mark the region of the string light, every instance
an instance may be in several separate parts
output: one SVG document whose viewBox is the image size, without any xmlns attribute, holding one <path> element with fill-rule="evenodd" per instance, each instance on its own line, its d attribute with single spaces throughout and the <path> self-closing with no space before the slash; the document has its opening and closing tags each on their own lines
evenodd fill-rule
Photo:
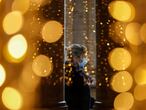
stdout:
<svg viewBox="0 0 146 110">
<path fill-rule="evenodd" d="M 23 13 L 26 13 L 28 11 L 30 4 L 30 0 L 14 0 L 12 4 L 12 10 L 15 11 L 19 11 Z"/>
<path fill-rule="evenodd" d="M 134 96 L 136 100 L 141 101 L 145 100 L 146 98 L 146 94 L 145 93 L 146 89 L 146 85 L 137 85 L 134 89 Z"/>
<path fill-rule="evenodd" d="M 145 44 L 146 42 L 146 32 L 145 34 L 146 30 L 146 23 L 145 23 L 141 26 L 140 33 L 140 37 Z"/>
<path fill-rule="evenodd" d="M 12 9 L 13 10 L 9 13 L 17 12 L 15 11 L 16 9 L 18 13 L 20 13 L 22 18 L 21 20 L 11 16 L 8 20 L 4 16 L 3 25 L 5 25 L 1 31 L 3 33 L 3 29 L 7 35 L 3 34 L 4 36 L 3 38 L 2 36 L 2 42 L 6 43 L 7 40 L 10 45 L 7 45 L 7 53 L 12 57 L 17 60 L 25 55 L 25 59 L 23 58 L 24 62 L 17 64 L 13 64 L 15 63 L 5 61 L 8 58 L 5 58 L 6 54 L 4 52 L 2 62 L 3 60 L 6 66 L 7 65 L 13 68 L 14 71 L 19 77 L 10 78 L 11 74 L 10 76 L 8 72 L 8 78 L 11 86 L 11 80 L 13 83 L 13 79 L 18 82 L 15 86 L 20 88 L 25 98 L 24 97 L 24 101 L 19 91 L 18 90 L 13 88 L 7 87 L 3 90 L 2 96 L 2 100 L 3 104 L 1 103 L 0 105 L 2 110 L 3 109 L 11 109 L 15 110 L 20 109 L 33 109 L 34 105 L 33 104 L 35 101 L 31 98 L 35 99 L 38 97 L 33 97 L 34 96 L 36 95 L 35 89 L 37 85 L 39 82 L 40 77 L 35 79 L 35 75 L 36 76 L 46 77 L 43 79 L 48 86 L 58 86 L 58 84 L 64 84 L 59 79 L 61 75 L 62 77 L 63 72 L 62 69 L 63 63 L 62 65 L 63 59 L 63 41 L 61 37 L 62 37 L 63 33 L 63 1 L 61 0 L 60 1 L 54 0 L 47 0 L 46 2 L 42 2 L 46 0 L 27 0 L 21 1 L 17 0 L 17 4 L 15 0 L 11 2 L 13 3 L 5 2 L 4 1 L 2 5 L 6 5 L 6 7 L 0 7 L 0 9 L 4 9 L 4 12 L 8 13 L 9 15 L 8 11 Z M 42 29 L 44 23 L 50 21 L 54 20 L 59 23 L 60 23 L 62 31 L 60 38 L 51 44 L 46 42 L 46 41 L 41 38 L 41 31 L 40 26 Z M 26 65 L 28 66 L 25 65 L 26 61 L 36 60 L 37 59 L 39 55 L 37 54 L 44 55 L 46 59 L 42 62 L 47 62 L 49 58 L 49 62 L 50 63 L 46 63 L 46 69 L 48 65 L 48 64 L 51 65 L 51 69 L 52 69 L 52 63 L 53 65 L 53 69 L 55 66 L 55 70 L 49 70 L 51 71 L 48 75 L 48 71 L 44 69 L 44 74 L 38 75 L 33 69 L 33 72 L 30 64 Z M 21 34 L 15 34 L 19 32 L 20 31 L 25 36 L 24 41 L 27 39 L 28 40 L 24 43 L 18 41 L 15 43 L 11 43 L 12 39 L 16 36 Z M 24 44 L 31 44 L 32 48 L 36 48 L 36 51 L 34 51 L 26 55 L 27 48 L 24 53 L 21 51 L 25 50 L 21 45 L 22 45 L 28 47 Z M 19 48 L 23 49 L 18 52 L 20 55 L 13 55 L 15 54 L 19 54 L 14 50 L 19 51 L 16 49 Z M 29 102 L 26 96 L 29 96 L 30 93 L 34 95 L 30 97 L 30 98 Z M 29 1 L 29 8 L 27 7 L 29 9 L 26 9 L 26 2 L 28 3 L 27 1 Z M 18 48 L 12 48 L 16 43 L 20 45 L 16 46 Z M 51 89 L 47 92 L 53 91 L 53 89 Z M 4 47 L 4 51 L 5 51 L 5 47 L 4 46 L 0 46 L 0 47 Z M 19 22 L 19 26 L 18 27 L 17 22 Z M 12 27 L 8 29 L 6 26 L 10 27 Z M 34 102 L 30 104 L 27 103 L 32 102 L 30 101 Z M 34 25 L 36 22 L 37 21 L 37 25 Z M 9 35 L 14 35 L 9 38 L 10 36 Z M 32 50 L 29 47 L 28 50 Z M 21 73 L 20 75 L 21 71 L 22 69 L 22 75 Z M 24 15 L 23 17 L 22 15 L 23 13 Z M 23 65 L 24 63 L 24 67 L 23 69 Z M 31 73 L 35 72 L 34 74 Z M 11 6 L 12 3 L 12 8 Z M 9 46 L 9 51 L 8 49 Z M 30 90 L 25 90 L 28 89 Z M 54 96 L 54 91 L 53 94 Z"/>
<path fill-rule="evenodd" d="M 16 110 L 21 109 L 23 103 L 23 99 L 20 93 L 18 93 L 20 92 L 15 89 L 11 87 L 7 87 L 3 90 L 2 95 L 2 101 L 5 106 L 9 109 L 12 110 Z"/>
<path fill-rule="evenodd" d="M 2 86 L 5 81 L 6 77 L 6 73 L 4 68 L 0 63 L 0 88 Z"/>
<path fill-rule="evenodd" d="M 131 62 L 131 55 L 128 50 L 127 50 L 123 48 L 116 48 L 112 50 L 109 55 L 109 63 L 112 68 L 116 70 L 124 70 L 130 66 Z"/>
<path fill-rule="evenodd" d="M 40 55 L 38 56 L 33 60 L 32 67 L 33 72 L 38 76 L 42 77 L 46 77 L 50 75 L 51 74 L 53 69 L 53 65 L 48 57 L 44 55 Z"/>
<path fill-rule="evenodd" d="M 5 17 L 3 21 L 3 28 L 6 33 L 10 35 L 16 33 L 17 32 L 22 28 L 23 24 L 23 18 L 22 14 L 18 11 L 11 11 L 13 12 L 9 12 Z M 12 21 L 13 18 L 13 23 Z"/>
<path fill-rule="evenodd" d="M 142 42 L 140 36 L 140 31 L 141 25 L 138 23 L 129 23 L 126 28 L 125 33 L 126 38 L 129 42 L 130 43 L 137 46 L 141 44 L 142 44 Z"/>
<path fill-rule="evenodd" d="M 62 24 L 58 23 L 60 22 L 54 21 L 50 21 L 48 22 L 43 26 L 42 31 L 42 36 L 45 41 L 49 43 L 52 43 L 58 41 L 61 37 L 63 33 L 63 28 Z"/>
<path fill-rule="evenodd" d="M 11 61 L 14 62 L 19 62 L 23 60 L 28 48 L 28 45 L 26 40 L 24 36 L 20 34 L 16 34 L 18 35 L 13 36 L 9 41 L 7 45 L 8 56 L 7 54 L 7 56 L 5 55 L 7 59 L 11 62 Z"/>
<path fill-rule="evenodd" d="M 133 82 L 133 78 L 132 78 L 131 74 L 126 71 L 122 71 L 117 73 L 113 76 L 111 83 L 113 90 L 117 92 L 125 92 L 129 90 L 132 86 Z"/>
<path fill-rule="evenodd" d="M 114 18 L 120 21 L 127 22 L 132 21 L 134 19 L 135 15 L 135 9 L 133 5 L 129 2 L 123 1 L 113 1 L 109 4 L 108 8 L 109 12 L 112 16 Z"/>
<path fill-rule="evenodd" d="M 141 85 L 146 84 L 146 68 L 145 70 L 146 66 L 145 64 L 144 64 L 139 66 L 135 69 L 134 76 L 135 80 L 137 84 Z"/>
<path fill-rule="evenodd" d="M 125 1 L 115 1 L 111 2 L 107 0 L 107 1 L 101 0 L 103 1 L 97 1 L 102 3 L 97 5 L 97 7 L 101 7 L 97 11 L 97 18 L 89 16 L 91 21 L 97 21 L 98 37 L 97 39 L 91 39 L 94 34 L 96 34 L 96 27 L 95 22 L 88 27 L 89 31 L 82 31 L 83 41 L 90 46 L 90 45 L 95 43 L 95 48 L 97 45 L 97 56 L 98 60 L 97 69 L 97 73 L 94 69 L 95 65 L 92 64 L 96 62 L 93 57 L 96 53 L 94 49 L 88 50 L 88 54 L 86 54 L 86 58 L 88 56 L 90 61 L 92 65 L 90 65 L 93 70 L 91 70 L 91 74 L 97 74 L 97 79 L 98 79 L 97 86 L 98 87 L 104 88 L 105 92 L 108 93 L 110 80 L 112 75 L 115 71 L 122 72 L 118 70 L 132 69 L 127 67 L 129 67 L 131 63 L 136 62 L 132 60 L 129 51 L 126 58 L 124 56 L 119 58 L 124 58 L 124 61 L 126 61 L 129 63 L 119 64 L 123 66 L 114 67 L 111 63 L 108 63 L 109 59 L 108 58 L 109 53 L 116 47 L 126 46 L 126 51 L 134 47 L 129 45 L 126 41 L 133 45 L 139 46 L 143 49 L 145 45 L 141 45 L 143 40 L 145 44 L 145 25 L 139 26 L 135 28 L 132 26 L 133 29 L 128 29 L 129 23 L 126 28 L 124 22 L 128 22 L 133 20 L 135 16 L 135 11 L 134 6 L 132 3 Z M 63 47 L 64 45 L 61 36 L 56 40 L 55 40 L 49 44 L 50 42 L 43 37 L 43 41 L 40 37 L 42 33 L 35 33 L 36 31 L 40 31 L 40 28 L 36 30 L 33 27 L 32 33 L 34 34 L 29 35 L 30 37 L 35 36 L 32 40 L 37 39 L 37 49 L 36 47 L 37 52 L 34 52 L 33 56 L 33 60 L 36 60 L 38 57 L 38 53 L 47 57 L 47 62 L 49 58 L 49 63 L 53 64 L 54 70 L 43 76 L 39 74 L 38 76 L 45 77 L 46 83 L 55 86 L 59 83 L 58 80 L 62 73 L 61 69 L 63 68 L 61 63 L 63 58 Z M 17 6 L 14 0 L 12 6 L 12 10 L 18 10 L 22 13 L 27 13 L 25 17 L 30 13 L 34 11 L 38 12 L 38 15 L 32 16 L 35 18 L 39 25 L 33 25 L 37 22 L 30 26 L 38 27 L 42 27 L 42 22 L 50 20 L 55 20 L 61 24 L 63 24 L 63 18 L 61 13 L 64 12 L 60 8 L 55 11 L 52 4 L 57 1 L 48 0 L 46 3 L 42 0 L 31 0 L 30 6 L 35 6 L 35 10 L 31 10 L 31 8 L 27 5 L 30 9 L 22 8 L 22 2 L 25 2 L 28 0 L 22 1 L 16 0 L 21 4 Z M 142 87 L 145 82 L 145 69 L 141 68 L 136 68 L 134 74 L 134 78 L 137 84 L 134 90 L 135 99 L 140 101 L 145 99 L 145 94 L 140 94 L 142 90 L 145 91 L 144 87 Z M 70 38 L 67 38 L 67 45 L 71 45 L 73 41 L 72 37 L 74 36 L 72 31 L 73 27 L 73 22 L 75 19 L 73 18 L 74 14 L 81 14 L 78 12 L 76 12 L 75 5 L 79 5 L 75 3 L 74 4 L 73 0 L 68 0 L 67 11 L 68 21 L 68 31 L 67 36 L 70 36 Z M 130 109 L 133 103 L 133 99 L 131 95 L 123 95 L 118 101 L 118 95 L 115 99 L 115 103 L 118 102 L 116 109 L 122 108 L 126 109 Z M 83 0 L 83 9 L 82 11 L 84 14 L 80 16 L 84 26 L 90 22 L 87 18 L 88 14 L 91 12 L 90 7 L 90 3 L 92 3 L 87 0 Z M 16 22 L 21 20 L 16 20 L 14 27 L 8 28 L 4 26 L 5 24 L 3 21 L 3 28 L 6 34 L 13 35 L 21 30 L 25 32 L 25 28 L 22 28 L 23 22 L 23 16 L 19 25 L 16 30 L 13 30 L 17 24 Z M 116 14 L 110 11 L 114 7 L 118 8 L 118 10 L 113 10 L 119 15 L 114 15 Z M 115 19 L 123 22 L 115 22 L 108 14 L 109 14 Z M 128 100 L 128 104 L 119 103 L 121 101 L 126 101 Z M 124 80 L 122 84 L 127 86 L 132 82 L 127 84 Z M 125 90 L 119 90 L 118 92 L 128 91 L 130 87 Z M 120 5 L 122 8 L 122 12 L 120 14 L 119 9 Z M 123 80 L 127 78 L 123 78 L 127 73 L 120 77 Z M 110 5 L 114 2 L 118 3 L 113 6 Z M 112 22 L 114 26 L 114 32 L 112 29 Z M 107 12 L 107 7 L 110 8 L 108 13 Z M 108 34 L 112 36 L 112 40 L 108 35 Z M 85 67 L 86 71 L 88 71 L 88 67 Z M 8 109 L 14 109 L 8 107 L 4 104 Z M 95 7 L 93 7 L 92 10 L 95 11 Z M 133 38 L 129 38 L 130 36 L 134 36 Z M 113 59 L 117 60 L 117 56 Z M 24 80 L 28 80 L 24 76 Z M 102 18 L 98 19 L 99 15 Z M 140 29 L 140 36 L 136 36 L 139 34 Z M 119 80 L 116 82 L 118 83 L 121 81 Z M 58 1 L 57 4 L 62 2 Z M 120 4 L 118 7 L 115 5 Z M 31 88 L 27 83 L 26 85 Z M 93 33 L 90 36 L 89 33 Z M 46 73 L 46 70 L 42 71 Z M 73 70 L 69 70 L 70 73 Z M 137 53 L 140 51 L 142 50 L 138 50 Z M 6 17 L 4 17 L 5 22 Z M 42 21 L 42 17 L 43 19 L 45 21 Z M 107 26 L 109 28 L 109 32 L 108 30 Z M 118 52 L 121 54 L 123 52 Z M 25 19 L 26 26 L 27 24 Z M 23 5 L 26 6 L 25 3 Z M 121 4 L 125 4 L 123 5 L 121 6 Z M 46 6 L 45 8 L 42 6 Z M 91 41 L 95 41 L 94 43 Z M 131 79 L 127 80 L 131 81 Z M 139 47 L 136 48 L 139 49 Z M 70 66 L 72 65 L 67 65 Z M 20 105 L 18 108 L 19 109 Z"/>
<path fill-rule="evenodd" d="M 114 101 L 114 108 L 117 110 L 126 110 L 131 109 L 134 103 L 134 98 L 132 94 L 128 92 L 122 92 L 124 93 L 119 93 L 121 94 L 117 95 Z"/>
</svg>

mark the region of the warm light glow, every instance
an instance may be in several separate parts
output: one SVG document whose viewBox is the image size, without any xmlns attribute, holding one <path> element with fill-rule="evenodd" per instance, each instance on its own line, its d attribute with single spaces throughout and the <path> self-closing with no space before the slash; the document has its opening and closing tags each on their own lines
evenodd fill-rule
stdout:
<svg viewBox="0 0 146 110">
<path fill-rule="evenodd" d="M 20 109 L 22 106 L 23 100 L 21 95 L 16 89 L 9 87 L 7 87 L 3 90 L 2 95 L 2 101 L 6 108 L 10 109 L 11 110 L 20 110 Z"/>
<path fill-rule="evenodd" d="M 137 84 L 141 85 L 146 84 L 146 64 L 142 65 L 137 68 L 136 69 L 134 73 L 134 77 Z"/>
<path fill-rule="evenodd" d="M 19 84 L 21 89 L 26 92 L 31 92 L 35 91 L 35 90 L 38 85 L 40 81 L 40 77 L 36 76 L 32 69 L 32 63 L 27 63 L 24 67 L 22 71 L 22 75 L 21 73 Z"/>
<path fill-rule="evenodd" d="M 8 47 L 8 51 L 11 57 L 15 59 L 19 59 L 23 57 L 25 54 L 27 50 L 28 44 L 27 46 L 27 42 L 23 35 L 19 34 L 14 36 L 9 40 L 8 44 L 7 49 Z"/>
<path fill-rule="evenodd" d="M 42 36 L 45 41 L 49 43 L 52 43 L 58 41 L 61 37 L 63 33 L 63 28 L 62 24 L 58 23 L 60 22 L 54 21 L 50 21 L 46 23 L 42 29 Z"/>
<path fill-rule="evenodd" d="M 139 46 L 142 42 L 140 36 L 140 31 L 141 25 L 137 23 L 129 23 L 126 28 L 125 33 L 126 38 L 128 41 L 130 43 L 137 46 L 138 44 Z"/>
<path fill-rule="evenodd" d="M 132 77 L 130 73 L 126 71 L 122 71 L 117 73 L 113 76 L 111 83 L 111 85 L 114 91 L 119 92 L 126 92 L 127 91 L 132 87 L 133 81 Z"/>
<path fill-rule="evenodd" d="M 116 48 L 114 49 L 110 52 L 108 60 L 111 67 L 116 70 L 124 70 L 130 66 L 131 62 L 131 56 L 128 50 L 127 50 L 123 48 Z"/>
<path fill-rule="evenodd" d="M 144 23 L 141 28 L 140 31 L 140 36 L 143 42 L 146 43 L 146 23 Z"/>
<path fill-rule="evenodd" d="M 41 55 L 37 56 L 34 60 L 32 64 L 32 69 L 37 76 L 44 77 L 49 76 L 52 72 L 53 68 L 53 64 L 52 63 L 48 57 L 44 55 Z"/>
<path fill-rule="evenodd" d="M 18 11 L 15 11 L 8 13 L 5 17 L 3 21 L 3 27 L 4 31 L 8 34 L 13 34 L 17 32 L 22 28 L 23 22 L 23 18 L 22 14 Z M 26 0 L 22 0 L 24 1 Z"/>
<path fill-rule="evenodd" d="M 12 6 L 12 10 L 15 11 L 15 10 L 19 11 L 23 13 L 27 12 L 28 8 L 29 10 L 30 0 L 14 0 Z"/>
<path fill-rule="evenodd" d="M 109 25 L 109 35 L 112 39 L 114 42 L 119 43 L 124 43 L 126 40 L 125 35 L 125 31 L 126 23 L 120 22 L 115 22 Z"/>
<path fill-rule="evenodd" d="M 141 101 L 146 99 L 146 85 L 137 85 L 134 90 L 134 96 L 136 100 Z"/>
<path fill-rule="evenodd" d="M 45 0 L 30 0 L 32 3 L 40 4 Z"/>
<path fill-rule="evenodd" d="M 37 5 L 41 5 L 41 6 L 46 4 L 50 4 L 52 0 L 46 0 L 48 1 L 44 0 L 31 0 L 31 2 L 37 4 Z"/>
<path fill-rule="evenodd" d="M 131 107 L 132 109 L 132 107 L 134 103 L 134 99 L 132 94 L 128 92 L 124 92 L 116 96 L 116 97 L 114 101 L 114 106 L 115 110 L 129 110 Z"/>
<path fill-rule="evenodd" d="M 6 78 L 6 73 L 4 68 L 0 63 L 0 85 L 1 87 L 4 82 Z"/>
<path fill-rule="evenodd" d="M 133 5 L 129 2 L 123 1 L 114 1 L 110 3 L 108 7 L 109 12 L 113 18 L 115 18 L 117 20 L 125 22 L 128 22 L 133 20 L 135 16 L 135 9 Z"/>
</svg>

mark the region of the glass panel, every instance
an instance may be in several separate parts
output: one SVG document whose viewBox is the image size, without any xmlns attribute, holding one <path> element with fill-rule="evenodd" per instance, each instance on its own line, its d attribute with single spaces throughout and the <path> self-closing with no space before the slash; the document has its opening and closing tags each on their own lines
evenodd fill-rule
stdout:
<svg viewBox="0 0 146 110">
<path fill-rule="evenodd" d="M 74 44 L 81 44 L 87 47 L 87 52 L 86 56 L 89 60 L 86 70 L 87 72 L 85 73 L 91 76 L 93 80 L 91 84 L 90 82 L 91 91 L 91 95 L 95 98 L 96 98 L 96 8 L 95 10 L 96 6 L 95 0 L 90 0 L 92 1 L 86 0 L 65 0 L 65 11 L 64 15 L 65 17 L 64 21 L 65 25 L 65 30 L 64 34 L 65 34 L 64 40 L 65 50 L 66 48 Z M 65 52 L 65 61 L 67 60 L 67 56 L 66 49 Z"/>
</svg>

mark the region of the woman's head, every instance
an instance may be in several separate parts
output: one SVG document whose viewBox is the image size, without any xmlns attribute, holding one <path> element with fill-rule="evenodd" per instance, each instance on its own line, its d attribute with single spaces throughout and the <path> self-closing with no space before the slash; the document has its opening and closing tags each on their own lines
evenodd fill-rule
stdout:
<svg viewBox="0 0 146 110">
<path fill-rule="evenodd" d="M 67 54 L 69 58 L 71 58 L 72 59 L 74 63 L 80 63 L 83 59 L 84 57 L 85 59 L 85 53 L 87 52 L 87 48 L 84 46 L 80 44 L 73 44 L 67 48 L 67 53 L 69 54 Z"/>
</svg>

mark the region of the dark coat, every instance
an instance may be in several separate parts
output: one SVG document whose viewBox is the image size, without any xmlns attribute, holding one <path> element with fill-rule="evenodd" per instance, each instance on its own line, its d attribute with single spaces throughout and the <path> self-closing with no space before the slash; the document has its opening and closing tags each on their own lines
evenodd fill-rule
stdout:
<svg viewBox="0 0 146 110">
<path fill-rule="evenodd" d="M 85 75 L 84 71 L 80 70 L 78 70 L 80 69 L 76 66 L 71 65 L 71 66 L 68 67 L 67 65 L 66 69 L 66 78 L 67 80 L 66 79 L 65 90 L 65 98 L 69 109 L 67 110 L 89 110 L 90 102 L 90 90 L 88 85 L 86 83 L 85 85 L 84 78 L 84 73 Z M 69 79 L 70 82 L 68 82 Z M 68 66 L 68 63 L 66 63 L 67 64 Z"/>
</svg>

